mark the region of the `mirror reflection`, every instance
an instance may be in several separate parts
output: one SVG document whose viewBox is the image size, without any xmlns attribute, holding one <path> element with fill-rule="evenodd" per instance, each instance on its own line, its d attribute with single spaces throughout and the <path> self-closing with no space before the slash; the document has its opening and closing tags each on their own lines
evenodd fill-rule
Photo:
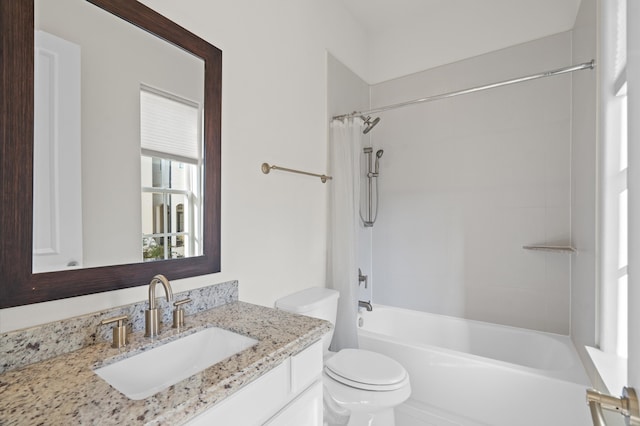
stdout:
<svg viewBox="0 0 640 426">
<path fill-rule="evenodd" d="M 202 255 L 202 210 L 204 70 L 203 60 L 108 13 L 84 0 L 36 0 L 35 5 L 36 51 L 35 70 L 35 116 L 33 273 L 198 256 Z"/>
</svg>

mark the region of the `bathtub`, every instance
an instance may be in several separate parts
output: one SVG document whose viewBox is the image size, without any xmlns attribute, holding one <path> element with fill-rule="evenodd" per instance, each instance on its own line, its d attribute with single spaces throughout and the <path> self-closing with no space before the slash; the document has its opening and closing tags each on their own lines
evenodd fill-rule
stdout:
<svg viewBox="0 0 640 426">
<path fill-rule="evenodd" d="M 399 361 L 410 374 L 412 393 L 410 400 L 396 409 L 397 426 L 489 426 L 533 426 L 546 425 L 581 426 L 590 425 L 591 421 L 585 399 L 585 389 L 591 387 L 578 356 L 569 337 L 379 305 L 375 305 L 372 312 L 363 311 L 359 315 L 358 335 L 360 348 L 383 353 Z"/>
</svg>

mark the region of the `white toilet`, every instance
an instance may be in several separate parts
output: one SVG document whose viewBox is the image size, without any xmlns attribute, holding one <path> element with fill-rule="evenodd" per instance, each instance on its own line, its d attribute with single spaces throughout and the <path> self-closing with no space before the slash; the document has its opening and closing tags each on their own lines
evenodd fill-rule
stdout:
<svg viewBox="0 0 640 426">
<path fill-rule="evenodd" d="M 337 425 L 360 426 L 394 426 L 394 407 L 406 401 L 412 393 L 408 374 L 402 365 L 387 356 L 373 352 L 359 349 L 344 349 L 336 353 L 329 352 L 329 345 L 333 335 L 333 331 L 323 337 L 324 355 L 324 368 L 323 375 L 325 424 L 332 426 Z M 329 321 L 335 325 L 337 311 L 338 291 L 326 288 L 312 287 L 287 296 L 276 301 L 276 308 Z"/>
</svg>

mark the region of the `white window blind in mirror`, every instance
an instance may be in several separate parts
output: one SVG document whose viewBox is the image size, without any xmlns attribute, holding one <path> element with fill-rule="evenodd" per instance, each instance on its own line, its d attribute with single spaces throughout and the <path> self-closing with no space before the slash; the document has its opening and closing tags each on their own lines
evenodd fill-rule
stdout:
<svg viewBox="0 0 640 426">
<path fill-rule="evenodd" d="M 199 164 L 201 157 L 200 118 L 200 109 L 197 103 L 184 99 L 143 86 L 140 91 L 141 131 L 141 147 L 143 155 L 158 157 L 194 164 Z"/>
</svg>

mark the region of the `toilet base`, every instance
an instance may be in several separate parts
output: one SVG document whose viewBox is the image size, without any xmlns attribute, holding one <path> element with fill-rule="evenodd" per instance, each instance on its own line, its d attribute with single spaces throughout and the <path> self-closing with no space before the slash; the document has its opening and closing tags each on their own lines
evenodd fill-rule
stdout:
<svg viewBox="0 0 640 426">
<path fill-rule="evenodd" d="M 324 426 L 395 426 L 394 406 L 388 407 L 380 408 L 372 412 L 368 411 L 355 410 L 351 412 L 338 404 L 330 395 L 325 383 L 323 399 L 324 410 Z"/>
<path fill-rule="evenodd" d="M 355 412 L 351 415 L 347 426 L 395 426 L 394 408 L 389 408 L 384 410 L 373 413 Z"/>
<path fill-rule="evenodd" d="M 395 426 L 394 408 L 384 410 L 374 413 L 355 412 L 348 418 L 347 422 L 333 423 L 329 421 L 324 422 L 324 426 Z"/>
</svg>

